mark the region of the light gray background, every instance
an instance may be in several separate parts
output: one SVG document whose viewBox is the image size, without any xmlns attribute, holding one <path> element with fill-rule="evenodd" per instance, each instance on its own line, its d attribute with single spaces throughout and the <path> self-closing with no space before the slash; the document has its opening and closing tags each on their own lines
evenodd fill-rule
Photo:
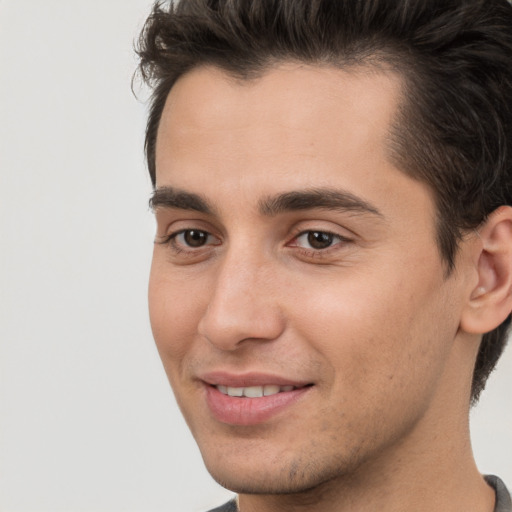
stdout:
<svg viewBox="0 0 512 512">
<path fill-rule="evenodd" d="M 0 510 L 5 512 L 138 511 L 200 512 L 227 499 L 231 494 L 217 486 L 204 470 L 199 454 L 175 404 L 151 338 L 147 312 L 146 285 L 152 247 L 153 221 L 146 204 L 151 190 L 142 155 L 145 108 L 130 92 L 131 76 L 136 64 L 131 46 L 152 3 L 148 0 L 0 0 L 0 433 Z M 475 453 L 482 471 L 498 473 L 512 485 L 512 348 L 501 362 L 472 418 Z"/>
</svg>

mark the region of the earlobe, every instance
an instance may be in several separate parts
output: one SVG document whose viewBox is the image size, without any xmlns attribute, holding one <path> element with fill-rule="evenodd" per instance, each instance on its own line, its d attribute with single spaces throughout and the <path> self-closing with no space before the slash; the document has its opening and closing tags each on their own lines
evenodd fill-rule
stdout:
<svg viewBox="0 0 512 512">
<path fill-rule="evenodd" d="M 466 332 L 476 334 L 483 334 L 491 331 L 503 322 L 512 311 L 512 207 L 502 206 L 493 212 L 477 231 L 481 244 L 476 260 L 476 268 L 478 275 L 478 282 L 471 292 L 461 319 L 461 329 Z"/>
</svg>

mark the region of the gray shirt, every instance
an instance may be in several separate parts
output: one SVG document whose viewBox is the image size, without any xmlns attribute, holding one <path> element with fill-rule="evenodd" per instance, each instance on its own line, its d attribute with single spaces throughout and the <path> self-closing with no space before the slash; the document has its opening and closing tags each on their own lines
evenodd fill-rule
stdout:
<svg viewBox="0 0 512 512">
<path fill-rule="evenodd" d="M 485 479 L 490 486 L 493 487 L 496 493 L 496 504 L 494 512 L 512 512 L 512 502 L 510 494 L 502 480 L 495 476 L 491 475 L 486 475 Z M 237 512 L 236 500 L 234 499 L 222 506 L 209 511 L 211 512 Z"/>
<path fill-rule="evenodd" d="M 495 476 L 491 475 L 487 475 L 485 478 L 488 484 L 494 488 L 496 492 L 496 504 L 494 512 L 512 512 L 512 503 L 511 496 L 505 485 L 502 480 Z"/>
</svg>

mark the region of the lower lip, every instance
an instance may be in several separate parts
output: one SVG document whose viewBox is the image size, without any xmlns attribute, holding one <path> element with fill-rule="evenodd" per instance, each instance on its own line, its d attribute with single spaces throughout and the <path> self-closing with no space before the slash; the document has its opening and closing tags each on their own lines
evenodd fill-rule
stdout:
<svg viewBox="0 0 512 512">
<path fill-rule="evenodd" d="M 207 404 L 213 416 L 219 421 L 227 424 L 245 426 L 256 425 L 267 421 L 285 409 L 291 406 L 311 390 L 310 386 L 279 393 L 272 395 L 255 398 L 239 397 L 233 397 L 223 394 L 215 386 L 206 385 L 206 398 Z"/>
</svg>

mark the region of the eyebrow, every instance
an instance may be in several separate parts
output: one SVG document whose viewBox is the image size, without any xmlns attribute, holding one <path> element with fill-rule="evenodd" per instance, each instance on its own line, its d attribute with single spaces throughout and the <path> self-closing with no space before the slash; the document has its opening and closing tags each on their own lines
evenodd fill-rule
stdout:
<svg viewBox="0 0 512 512">
<path fill-rule="evenodd" d="M 298 191 L 292 191 L 263 199 L 259 204 L 259 209 L 261 213 L 267 216 L 274 216 L 284 212 L 317 209 L 335 210 L 343 212 L 349 212 L 359 214 L 369 214 L 383 218 L 384 217 L 378 209 L 363 199 L 347 191 L 328 188 L 315 188 Z"/>
<path fill-rule="evenodd" d="M 258 209 L 262 215 L 271 217 L 286 212 L 316 209 L 334 210 L 359 214 L 369 214 L 383 218 L 382 214 L 377 208 L 361 198 L 347 191 L 328 188 L 315 188 L 288 192 L 267 197 L 259 201 Z M 154 210 L 161 208 L 171 208 L 195 211 L 206 214 L 212 214 L 216 212 L 207 199 L 197 194 L 166 186 L 155 190 L 149 202 L 150 207 Z"/>
<path fill-rule="evenodd" d="M 153 193 L 149 201 L 149 205 L 152 210 L 164 207 L 165 208 L 170 208 L 195 211 L 206 214 L 212 214 L 214 210 L 206 199 L 197 194 L 192 193 L 171 187 L 158 187 Z"/>
</svg>

